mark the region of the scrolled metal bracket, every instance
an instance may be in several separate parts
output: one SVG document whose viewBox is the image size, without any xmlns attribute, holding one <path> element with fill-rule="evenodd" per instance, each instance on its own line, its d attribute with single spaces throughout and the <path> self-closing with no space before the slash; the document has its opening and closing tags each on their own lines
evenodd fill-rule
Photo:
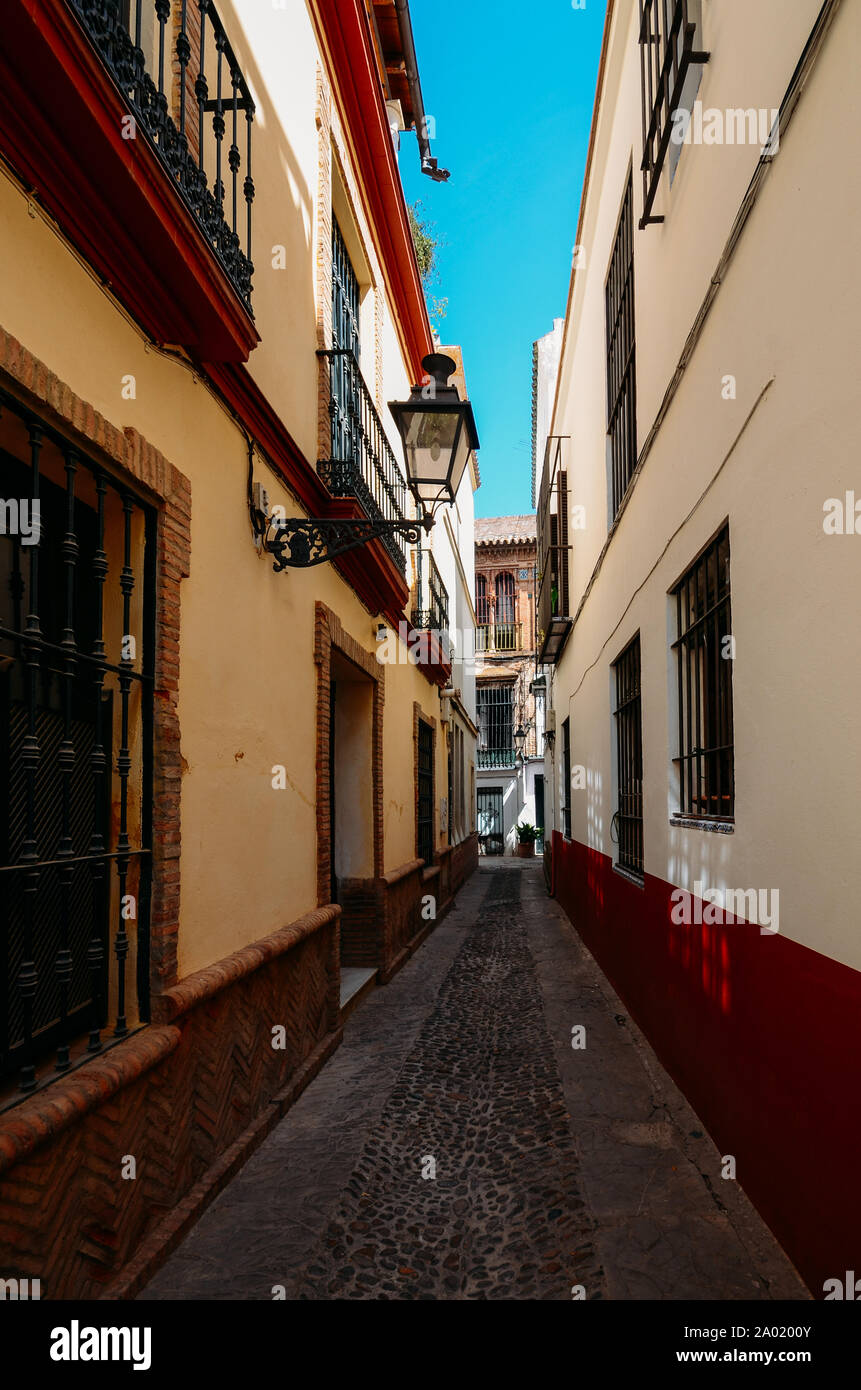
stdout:
<svg viewBox="0 0 861 1390">
<path fill-rule="evenodd" d="M 278 573 L 290 568 L 306 568 L 331 561 L 382 536 L 398 534 L 411 544 L 419 544 L 424 531 L 429 531 L 433 524 L 433 517 L 428 512 L 414 520 L 361 520 L 270 518 L 263 539 L 263 548 L 274 557 L 273 569 Z"/>
</svg>

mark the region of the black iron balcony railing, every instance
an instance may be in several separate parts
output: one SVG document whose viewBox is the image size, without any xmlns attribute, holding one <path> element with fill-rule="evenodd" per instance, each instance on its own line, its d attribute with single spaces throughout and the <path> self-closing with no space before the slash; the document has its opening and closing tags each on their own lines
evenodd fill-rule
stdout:
<svg viewBox="0 0 861 1390">
<path fill-rule="evenodd" d="M 357 499 L 369 517 L 386 520 L 404 520 L 407 516 L 407 486 L 355 356 L 349 349 L 321 349 L 319 354 L 330 362 L 330 404 L 332 456 L 318 464 L 320 473 L 333 495 Z M 406 570 L 406 556 L 403 542 L 398 536 L 383 536 L 383 542 L 400 570 Z"/>
<path fill-rule="evenodd" d="M 251 136 L 255 105 L 212 0 L 68 0 L 127 102 L 134 122 L 126 138 L 137 137 L 139 129 L 149 138 L 168 174 L 195 217 L 205 237 L 248 313 L 252 312 L 251 210 L 255 192 L 251 172 Z M 240 225 L 244 220 L 245 250 L 241 246 Z M 245 122 L 244 139 L 240 132 L 240 112 Z M 148 69 L 148 60 L 158 76 L 156 81 Z"/>
<path fill-rule="evenodd" d="M 495 769 L 514 768 L 516 764 L 516 752 L 513 747 L 502 749 L 477 749 L 477 768 L 482 769 Z"/>
<path fill-rule="evenodd" d="M 638 225 L 641 231 L 650 223 L 663 222 L 663 216 L 652 215 L 652 208 L 658 191 L 661 173 L 673 130 L 673 114 L 679 108 L 688 72 L 693 64 L 703 64 L 709 61 L 710 54 L 694 46 L 699 37 L 694 16 L 697 10 L 693 0 L 640 0 L 640 28 L 643 140 L 643 212 Z"/>
<path fill-rule="evenodd" d="M 411 622 L 414 629 L 422 631 L 431 631 L 448 634 L 449 606 L 448 594 L 432 553 L 427 549 L 418 551 L 419 563 L 417 590 L 417 605 L 411 616 Z"/>
<path fill-rule="evenodd" d="M 560 654 L 571 626 L 569 587 L 569 501 L 567 483 L 568 470 L 563 457 L 563 442 L 567 444 L 567 437 L 550 436 L 547 440 L 537 508 L 538 567 L 539 574 L 536 603 L 537 649 L 540 663 L 554 664 Z"/>
</svg>

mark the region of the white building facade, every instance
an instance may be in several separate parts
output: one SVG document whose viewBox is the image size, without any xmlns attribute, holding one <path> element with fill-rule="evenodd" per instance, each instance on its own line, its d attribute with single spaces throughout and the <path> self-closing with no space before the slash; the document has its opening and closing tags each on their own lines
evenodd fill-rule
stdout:
<svg viewBox="0 0 861 1390">
<path fill-rule="evenodd" d="M 834 133 L 859 130 L 857 80 L 861 11 L 855 3 L 720 0 L 609 0 L 554 410 L 538 488 L 539 654 L 548 683 L 548 795 L 554 891 L 763 1215 L 818 1296 L 860 1246 L 861 1218 L 854 1191 L 861 1139 L 853 1073 L 861 1037 L 861 936 L 858 931 L 857 791 L 861 778 L 858 714 L 861 637 L 852 599 L 861 578 L 861 542 L 852 523 L 859 488 L 857 399 L 860 299 L 853 244 L 861 210 L 861 174 Z"/>
</svg>

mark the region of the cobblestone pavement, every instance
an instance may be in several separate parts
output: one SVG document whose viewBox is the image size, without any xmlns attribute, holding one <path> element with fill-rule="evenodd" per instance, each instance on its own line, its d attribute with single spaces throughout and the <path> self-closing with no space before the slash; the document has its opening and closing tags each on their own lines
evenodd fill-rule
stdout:
<svg viewBox="0 0 861 1390">
<path fill-rule="evenodd" d="M 375 992 L 351 1015 L 342 1047 L 139 1297 L 146 1299 L 270 1299 L 282 1288 L 288 1299 L 571 1299 L 576 1289 L 586 1298 L 806 1298 L 796 1274 L 735 1183 L 720 1181 L 720 1158 L 685 1101 L 662 1069 L 557 905 L 546 898 L 540 865 L 505 859 L 483 866 L 461 893 L 457 905 L 391 985 Z M 586 1026 L 588 1048 L 571 1049 L 571 1027 Z"/>
<path fill-rule="evenodd" d="M 523 1298 L 570 1297 L 569 1286 L 578 1282 L 596 1295 L 601 1285 L 588 1216 L 578 1185 L 574 1137 L 543 1016 L 541 995 L 519 910 L 521 874 L 513 870 L 489 877 L 480 917 L 462 947 L 376 1125 L 318 1252 L 298 1283 L 298 1297 Z"/>
</svg>

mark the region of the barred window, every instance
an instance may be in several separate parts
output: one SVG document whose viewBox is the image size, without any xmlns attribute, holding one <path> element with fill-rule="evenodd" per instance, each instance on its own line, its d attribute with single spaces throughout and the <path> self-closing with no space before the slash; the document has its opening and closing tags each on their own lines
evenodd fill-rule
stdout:
<svg viewBox="0 0 861 1390">
<path fill-rule="evenodd" d="M 479 625 L 486 625 L 490 622 L 488 597 L 487 588 L 487 579 L 485 575 L 478 575 L 476 578 L 476 614 Z"/>
<path fill-rule="evenodd" d="M 641 876 L 644 869 L 643 831 L 643 782 L 640 639 L 638 634 L 623 652 L 614 665 L 616 689 L 617 783 L 617 809 L 613 818 L 616 824 L 619 849 L 618 864 Z"/>
<path fill-rule="evenodd" d="M 643 213 L 638 225 L 641 230 L 650 224 L 664 222 L 663 216 L 653 214 L 652 209 L 659 189 L 662 170 L 673 135 L 675 113 L 691 109 L 702 65 L 709 61 L 709 53 L 701 48 L 702 27 L 701 0 L 640 0 L 640 32 L 643 153 L 641 166 L 643 179 Z M 677 159 L 680 148 L 677 142 L 673 147 Z"/>
<path fill-rule="evenodd" d="M 673 645 L 677 666 L 679 719 L 679 809 L 682 814 L 730 821 L 734 815 L 734 780 L 731 622 L 729 529 L 726 525 L 690 568 L 674 591 L 676 602 L 677 639 Z"/>
<path fill-rule="evenodd" d="M 20 1090 L 10 1103 L 87 1059 L 149 1017 L 148 921 L 151 862 L 155 568 L 155 514 L 121 481 L 8 395 L 0 391 L 0 491 L 4 513 L 0 545 L 0 837 L 0 1075 L 19 1072 Z"/>
<path fill-rule="evenodd" d="M 514 687 L 510 685 L 479 685 L 477 689 L 477 709 L 479 729 L 478 754 L 478 768 L 515 767 L 515 752 L 513 735 L 514 725 Z"/>
<path fill-rule="evenodd" d="M 618 226 L 605 292 L 607 367 L 607 391 L 609 455 L 612 519 L 616 517 L 636 466 L 637 454 L 634 300 L 633 203 L 632 179 L 629 175 Z"/>
<path fill-rule="evenodd" d="M 496 620 L 498 624 L 513 624 L 515 620 L 515 585 L 513 575 L 509 572 L 504 572 L 497 575 L 495 582 L 496 602 Z"/>
<path fill-rule="evenodd" d="M 417 733 L 417 856 L 428 865 L 433 864 L 434 856 L 434 736 L 432 727 L 423 720 L 419 718 Z"/>
<path fill-rule="evenodd" d="M 566 839 L 571 839 L 571 762 L 570 739 L 570 718 L 562 722 L 562 776 L 563 782 L 560 806 L 563 824 L 563 834 Z"/>
</svg>

